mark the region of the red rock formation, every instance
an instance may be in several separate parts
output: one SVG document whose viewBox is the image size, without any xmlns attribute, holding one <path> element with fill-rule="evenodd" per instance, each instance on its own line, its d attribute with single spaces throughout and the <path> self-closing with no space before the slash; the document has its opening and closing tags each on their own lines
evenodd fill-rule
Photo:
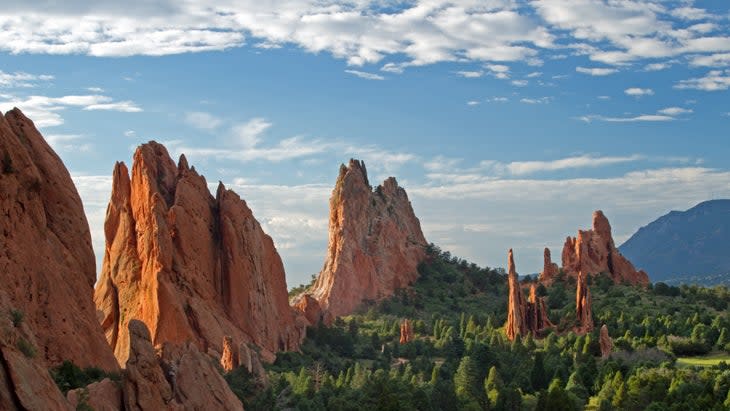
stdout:
<svg viewBox="0 0 730 411">
<path fill-rule="evenodd" d="M 302 293 L 292 299 L 291 305 L 297 310 L 303 313 L 304 317 L 310 325 L 315 325 L 321 322 L 326 325 L 331 325 L 334 319 L 329 312 L 323 311 L 317 300 L 309 294 Z"/>
<path fill-rule="evenodd" d="M 605 359 L 609 357 L 612 351 L 613 347 L 613 343 L 611 338 L 609 335 L 608 330 L 606 324 L 603 324 L 600 330 L 600 336 L 599 341 L 601 352 L 602 358 Z"/>
<path fill-rule="evenodd" d="M 577 278 L 578 273 L 582 272 L 587 275 L 596 275 L 604 272 L 617 283 L 625 283 L 637 285 L 647 285 L 649 281 L 648 276 L 644 271 L 637 271 L 630 261 L 623 257 L 615 246 L 612 236 L 610 223 L 600 210 L 593 213 L 593 229 L 585 231 L 580 230 L 577 237 L 567 237 L 562 254 L 563 271 L 568 275 Z"/>
<path fill-rule="evenodd" d="M 153 347 L 149 331 L 143 322 L 132 319 L 128 324 L 130 341 L 128 345 L 130 349 L 126 366 L 123 393 L 123 404 L 125 410 L 176 410 L 180 409 L 199 410 L 207 409 L 224 410 L 244 410 L 241 403 L 215 368 L 209 357 L 199 352 L 193 344 L 189 343 L 178 344 L 164 343 L 161 348 L 159 358 Z"/>
<path fill-rule="evenodd" d="M 95 411 L 123 411 L 122 390 L 119 384 L 107 378 L 103 380 L 91 384 L 86 387 L 72 390 L 67 393 L 67 399 L 73 410 L 82 409 L 78 404 L 84 403 L 90 407 Z"/>
<path fill-rule="evenodd" d="M 223 342 L 223 351 L 221 355 L 220 363 L 222 367 L 225 372 L 229 372 L 238 367 L 239 363 L 237 348 L 234 347 L 233 341 L 230 336 L 225 336 Z"/>
<path fill-rule="evenodd" d="M 508 302 L 508 314 L 507 321 L 505 325 L 505 333 L 510 340 L 514 340 L 517 335 L 525 336 L 531 332 L 535 337 L 539 337 L 545 329 L 553 326 L 548 317 L 547 307 L 543 298 L 536 297 L 536 284 L 530 284 L 530 295 L 529 300 L 525 300 L 521 285 L 519 281 L 515 266 L 512 249 L 510 249 L 508 255 L 508 283 L 509 287 Z"/>
<path fill-rule="evenodd" d="M 539 281 L 545 284 L 550 284 L 558 277 L 559 273 L 559 269 L 558 265 L 551 260 L 551 254 L 550 249 L 546 247 L 544 250 L 544 267 L 539 277 Z"/>
<path fill-rule="evenodd" d="M 296 320 L 296 311 L 289 307 L 283 265 L 270 237 L 265 234 L 244 201 L 235 193 L 219 184 L 215 199 L 210 193 L 205 178 L 189 167 L 183 155 L 176 167 L 163 145 L 150 141 L 135 150 L 131 179 L 124 164 L 118 162 L 114 168 L 112 193 L 105 223 L 106 246 L 102 271 L 95 293 L 95 302 L 102 315 L 102 326 L 119 362 L 125 363 L 129 351 L 127 325 L 131 319 L 141 319 L 150 328 L 153 344 L 194 342 L 204 353 L 209 349 L 221 353 L 223 336 L 230 336 L 236 341 L 253 342 L 262 348 L 261 353 L 270 361 L 275 351 L 296 349 L 303 336 L 303 325 Z"/>
<path fill-rule="evenodd" d="M 405 344 L 410 342 L 414 340 L 414 334 L 411 321 L 409 319 L 405 319 L 401 322 L 400 329 L 400 344 Z"/>
<path fill-rule="evenodd" d="M 585 334 L 591 332 L 594 327 L 592 316 L 592 303 L 590 290 L 587 284 L 587 278 L 579 271 L 576 288 L 576 316 L 577 324 L 575 330 L 577 334 Z"/>
<path fill-rule="evenodd" d="M 351 159 L 348 166 L 342 166 L 330 200 L 329 238 L 327 257 L 324 266 L 312 288 L 308 291 L 319 303 L 323 310 L 336 317 L 350 313 L 365 300 L 378 300 L 392 295 L 395 290 L 412 284 L 418 277 L 417 266 L 425 257 L 426 242 L 405 190 L 397 185 L 395 178 L 391 177 L 373 191 L 369 183 L 364 163 Z"/>
<path fill-rule="evenodd" d="M 117 367 L 97 320 L 91 297 L 96 276 L 95 259 L 88 225 L 80 198 L 68 172 L 61 160 L 45 141 L 32 122 L 16 108 L 0 118 L 0 213 L 3 217 L 0 221 L 0 289 L 7 294 L 9 308 L 23 312 L 25 322 L 37 339 L 38 355 L 50 366 L 69 360 L 80 366 L 96 366 L 115 371 Z"/>
</svg>

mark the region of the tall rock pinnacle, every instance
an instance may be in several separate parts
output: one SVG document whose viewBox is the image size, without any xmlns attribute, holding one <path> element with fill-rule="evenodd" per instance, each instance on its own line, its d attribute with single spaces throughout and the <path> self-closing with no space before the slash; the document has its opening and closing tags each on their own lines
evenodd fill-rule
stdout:
<svg viewBox="0 0 730 411">
<path fill-rule="evenodd" d="M 594 327 L 592 316 L 592 302 L 590 290 L 587 284 L 587 279 L 582 272 L 579 272 L 576 287 L 576 319 L 577 323 L 576 328 L 576 333 L 581 334 L 585 334 L 591 332 Z"/>
<path fill-rule="evenodd" d="M 514 261 L 512 248 L 508 253 L 508 284 L 509 288 L 508 299 L 508 312 L 507 321 L 505 325 L 505 333 L 510 340 L 514 340 L 517 335 L 525 336 L 531 332 L 535 337 L 539 337 L 542 331 L 553 326 L 548 317 L 547 308 L 543 298 L 537 297 L 535 283 L 531 284 L 529 300 L 526 300 L 519 281 Z"/>
<path fill-rule="evenodd" d="M 601 210 L 593 213 L 593 230 L 579 230 L 577 237 L 567 237 L 562 254 L 562 262 L 564 273 L 577 279 L 580 272 L 586 275 L 594 275 L 605 273 L 616 283 L 626 283 L 636 285 L 647 285 L 649 281 L 648 276 L 644 271 L 637 271 L 631 262 L 621 255 L 615 245 L 612 237 L 610 223 Z M 543 275 L 540 280 L 550 285 L 554 278 Z"/>
<path fill-rule="evenodd" d="M 210 193 L 205 178 L 189 167 L 183 155 L 176 166 L 164 146 L 152 141 L 137 148 L 130 178 L 125 164 L 117 163 L 114 169 L 112 192 L 105 223 L 106 245 L 102 271 L 95 293 L 95 303 L 103 315 L 102 326 L 119 362 L 125 364 L 129 350 L 128 322 L 138 318 L 149 328 L 152 344 L 193 342 L 205 353 L 209 348 L 220 353 L 225 336 L 241 342 L 251 342 L 262 348 L 262 353 L 271 360 L 275 351 L 296 349 L 303 336 L 303 326 L 288 301 L 283 265 L 270 237 L 265 234 L 244 201 L 238 195 L 219 184 L 215 198 Z"/>
<path fill-rule="evenodd" d="M 312 289 L 307 292 L 319 302 L 322 310 L 332 316 L 347 315 L 365 300 L 377 300 L 392 295 L 396 289 L 408 286 L 418 278 L 417 266 L 425 257 L 426 242 L 405 190 L 401 188 L 393 177 L 387 179 L 373 191 L 369 183 L 364 162 L 351 159 L 348 166 L 342 165 L 330 202 L 329 241 L 325 264 Z"/>
<path fill-rule="evenodd" d="M 34 335 L 32 344 L 39 354 L 39 363 L 49 367 L 69 360 L 80 366 L 95 366 L 110 370 L 118 369 L 96 318 L 96 314 L 92 299 L 96 270 L 89 228 L 80 197 L 64 164 L 43 138 L 32 122 L 17 108 L 0 117 L 0 212 L 3 216 L 0 220 L 0 309 L 5 316 L 9 311 L 17 312 L 26 330 Z"/>
</svg>

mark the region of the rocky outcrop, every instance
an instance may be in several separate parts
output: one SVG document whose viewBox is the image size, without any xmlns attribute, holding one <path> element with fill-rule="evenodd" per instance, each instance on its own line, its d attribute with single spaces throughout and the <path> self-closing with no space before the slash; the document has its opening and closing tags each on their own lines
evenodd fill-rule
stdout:
<svg viewBox="0 0 730 411">
<path fill-rule="evenodd" d="M 601 210 L 593 213 L 593 228 L 589 230 L 579 230 L 577 237 L 568 237 L 563 248 L 562 257 L 563 272 L 576 279 L 581 272 L 587 275 L 597 275 L 603 273 L 607 274 L 615 283 L 624 283 L 636 285 L 647 285 L 649 281 L 648 276 L 644 271 L 637 271 L 630 261 L 623 257 L 615 246 L 612 236 L 610 223 Z"/>
<path fill-rule="evenodd" d="M 609 357 L 612 351 L 613 347 L 613 342 L 609 334 L 608 329 L 606 324 L 603 324 L 600 330 L 599 342 L 601 353 L 602 358 L 605 359 Z"/>
<path fill-rule="evenodd" d="M 400 341 L 399 339 L 400 344 L 405 344 L 410 342 L 414 340 L 414 334 L 411 321 L 408 319 L 404 319 L 400 325 Z"/>
<path fill-rule="evenodd" d="M 0 212 L 3 216 L 0 220 L 0 289 L 8 298 L 7 307 L 22 314 L 24 323 L 35 337 L 38 356 L 47 367 L 69 360 L 80 366 L 95 366 L 110 370 L 118 368 L 99 326 L 92 301 L 93 287 L 96 280 L 96 269 L 89 228 L 80 198 L 68 172 L 61 160 L 45 141 L 32 122 L 17 108 L 0 117 Z"/>
<path fill-rule="evenodd" d="M 229 372 L 238 367 L 239 363 L 237 350 L 234 346 L 232 338 L 229 336 L 225 336 L 223 342 L 223 350 L 221 356 L 220 362 L 221 366 L 225 372 Z"/>
<path fill-rule="evenodd" d="M 544 283 L 549 284 L 553 282 L 559 275 L 559 268 L 556 263 L 552 262 L 550 249 L 546 247 L 544 250 L 544 267 L 542 272 L 540 273 L 539 280 Z"/>
<path fill-rule="evenodd" d="M 101 381 L 93 383 L 84 388 L 70 390 L 67 394 L 67 399 L 72 408 L 76 410 L 82 409 L 83 403 L 95 411 L 119 411 L 123 410 L 122 391 L 120 384 L 107 378 Z"/>
<path fill-rule="evenodd" d="M 513 251 L 510 249 L 508 253 L 508 284 L 509 288 L 508 301 L 508 312 L 507 321 L 505 325 L 505 333 L 510 340 L 514 340 L 518 334 L 524 336 L 531 333 L 535 337 L 540 337 L 544 330 L 553 326 L 548 317 L 547 307 L 543 298 L 536 296 L 536 287 L 534 283 L 530 285 L 530 293 L 529 300 L 526 300 L 517 274 L 513 256 Z"/>
<path fill-rule="evenodd" d="M 304 315 L 304 317 L 310 325 L 316 325 L 321 322 L 326 325 L 331 325 L 334 319 L 330 313 L 323 311 L 317 300 L 309 294 L 304 293 L 295 297 L 292 301 L 292 306 Z"/>
<path fill-rule="evenodd" d="M 592 302 L 590 290 L 587 284 L 587 277 L 581 272 L 579 272 L 576 287 L 576 318 L 577 324 L 574 331 L 578 334 L 584 334 L 589 333 L 594 330 L 594 325 L 592 317 Z"/>
<path fill-rule="evenodd" d="M 128 345 L 130 349 L 126 366 L 123 393 L 124 410 L 200 410 L 205 409 L 228 410 L 243 410 L 242 404 L 232 392 L 217 370 L 210 357 L 199 352 L 194 344 L 188 343 L 179 344 L 163 343 L 158 357 L 153 347 L 149 331 L 143 322 L 132 319 L 128 324 L 130 341 Z"/>
<path fill-rule="evenodd" d="M 303 337 L 304 327 L 297 319 L 296 311 L 289 306 L 283 265 L 271 238 L 265 234 L 244 201 L 220 182 L 215 198 L 210 194 L 206 180 L 181 156 L 178 165 L 174 164 L 163 145 L 151 141 L 136 149 L 131 176 L 123 162 L 114 167 L 112 192 L 105 223 L 106 244 L 102 271 L 94 296 L 107 339 L 120 363 L 125 363 L 129 352 L 127 326 L 132 319 L 141 319 L 149 328 L 153 345 L 158 346 L 166 342 L 181 344 L 191 341 L 202 351 L 222 352 L 223 336 L 230 336 L 236 341 L 252 342 L 261 348 L 261 354 L 268 360 L 273 360 L 273 353 L 282 350 L 296 350 Z"/>
<path fill-rule="evenodd" d="M 317 300 L 322 309 L 334 317 L 349 314 L 364 301 L 381 299 L 390 296 L 398 289 L 412 284 L 418 277 L 417 265 L 425 259 L 426 241 L 405 190 L 391 176 L 373 191 L 369 183 L 364 162 L 351 159 L 348 166 L 342 165 L 330 200 L 329 241 L 325 264 L 315 283 L 308 293 Z"/>
</svg>

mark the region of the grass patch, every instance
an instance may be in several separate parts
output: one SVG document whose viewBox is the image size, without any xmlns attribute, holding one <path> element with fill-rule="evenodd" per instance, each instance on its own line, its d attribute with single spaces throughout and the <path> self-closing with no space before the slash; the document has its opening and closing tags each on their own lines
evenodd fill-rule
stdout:
<svg viewBox="0 0 730 411">
<path fill-rule="evenodd" d="M 685 357 L 681 357 L 677 359 L 677 365 L 683 367 L 696 366 L 707 367 L 719 365 L 721 362 L 725 362 L 730 365 L 730 354 L 718 353 L 713 354 L 705 355 L 706 356 Z"/>
</svg>

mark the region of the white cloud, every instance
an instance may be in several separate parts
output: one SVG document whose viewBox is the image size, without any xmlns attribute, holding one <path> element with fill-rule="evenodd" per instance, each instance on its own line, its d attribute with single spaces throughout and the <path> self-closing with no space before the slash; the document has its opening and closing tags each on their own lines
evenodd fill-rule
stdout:
<svg viewBox="0 0 730 411">
<path fill-rule="evenodd" d="M 185 122 L 190 125 L 196 128 L 206 131 L 211 131 L 217 129 L 223 122 L 221 119 L 210 113 L 204 112 L 199 112 L 189 112 L 185 114 Z"/>
<path fill-rule="evenodd" d="M 533 174 L 538 172 L 551 171 L 580 168 L 593 168 L 616 164 L 631 162 L 641 160 L 645 157 L 640 155 L 635 155 L 619 157 L 599 157 L 587 155 L 572 157 L 549 161 L 530 161 L 512 162 L 506 165 L 506 169 L 513 175 L 520 175 Z"/>
<path fill-rule="evenodd" d="M 621 123 L 642 122 L 662 122 L 675 120 L 674 116 L 655 114 L 642 114 L 642 115 L 623 117 L 610 117 L 598 115 L 589 115 L 580 117 L 579 119 L 585 122 L 589 123 L 595 120 L 597 121 Z"/>
<path fill-rule="evenodd" d="M 643 88 L 633 87 L 625 90 L 624 89 L 624 93 L 630 96 L 640 97 L 645 96 L 653 95 L 654 93 L 653 89 L 647 88 Z"/>
<path fill-rule="evenodd" d="M 97 87 L 87 87 L 86 90 L 93 93 L 97 94 L 102 93 L 105 91 L 103 88 Z"/>
<path fill-rule="evenodd" d="M 487 101 L 490 102 L 495 102 L 500 103 L 509 101 L 509 99 L 508 97 L 498 96 L 494 96 L 496 97 L 488 98 Z"/>
<path fill-rule="evenodd" d="M 593 76 L 605 76 L 619 72 L 618 69 L 612 68 L 589 68 L 578 66 L 576 68 L 576 72 Z"/>
<path fill-rule="evenodd" d="M 520 102 L 527 104 L 547 104 L 551 101 L 549 97 L 541 97 L 539 98 L 524 98 L 520 99 Z"/>
<path fill-rule="evenodd" d="M 692 89 L 706 91 L 720 91 L 730 89 L 730 70 L 714 70 L 707 73 L 704 77 L 682 80 L 675 84 L 674 88 L 679 89 Z"/>
<path fill-rule="evenodd" d="M 475 106 L 480 104 L 480 102 L 475 100 L 471 100 L 467 102 L 467 105 L 470 106 Z"/>
<path fill-rule="evenodd" d="M 261 140 L 261 135 L 273 125 L 264 118 L 254 118 L 245 123 L 234 126 L 232 130 L 235 136 L 236 143 L 246 148 L 252 148 L 257 146 Z"/>
<path fill-rule="evenodd" d="M 481 71 L 457 71 L 456 74 L 462 77 L 467 78 L 479 78 L 483 76 L 485 72 Z"/>
<path fill-rule="evenodd" d="M 385 80 L 385 77 L 377 74 L 355 70 L 345 70 L 346 73 L 351 74 L 357 77 L 368 80 Z"/>
<path fill-rule="evenodd" d="M 484 67 L 489 70 L 491 75 L 499 79 L 510 79 L 510 73 L 509 75 L 510 70 L 509 66 L 501 64 L 486 64 Z"/>
<path fill-rule="evenodd" d="M 671 10 L 671 14 L 676 17 L 687 20 L 700 20 L 710 18 L 711 16 L 706 10 L 698 8 L 690 7 L 682 7 Z"/>
<path fill-rule="evenodd" d="M 532 72 L 528 74 L 525 76 L 528 78 L 534 78 L 542 76 L 543 73 L 541 72 Z"/>
<path fill-rule="evenodd" d="M 50 144 L 53 149 L 58 152 L 88 152 L 92 150 L 92 144 L 83 141 L 86 140 L 85 136 L 77 134 L 47 134 L 45 137 L 46 141 Z"/>
<path fill-rule="evenodd" d="M 1 70 L 0 71 L 0 88 L 27 88 L 36 87 L 39 82 L 47 82 L 53 80 L 54 76 L 45 74 L 37 75 L 21 72 L 7 73 Z"/>
<path fill-rule="evenodd" d="M 596 97 L 601 100 L 610 100 L 611 98 L 610 96 L 603 95 Z"/>
<path fill-rule="evenodd" d="M 648 64 L 644 67 L 644 71 L 659 71 L 667 69 L 671 67 L 673 63 L 667 62 L 664 62 L 660 63 L 654 63 Z"/>
<path fill-rule="evenodd" d="M 15 107 L 20 108 L 28 117 L 32 118 L 35 124 L 39 127 L 51 127 L 60 125 L 65 122 L 59 113 L 60 112 L 70 107 L 78 107 L 86 111 L 100 110 L 126 112 L 139 112 L 143 110 L 131 101 L 115 102 L 111 97 L 107 96 L 94 94 L 95 95 L 68 95 L 60 97 L 55 97 L 32 95 L 27 97 L 5 96 L 0 97 L 0 110 L 5 111 Z"/>
<path fill-rule="evenodd" d="M 692 58 L 690 63 L 692 66 L 715 67 L 725 67 L 730 66 L 730 53 L 718 53 L 716 54 L 706 55 L 702 55 L 696 56 Z"/>
<path fill-rule="evenodd" d="M 132 138 L 136 137 L 136 132 L 133 130 L 128 130 L 123 133 L 125 137 Z"/>
<path fill-rule="evenodd" d="M 671 116 L 677 116 L 679 115 L 693 113 L 693 109 L 687 109 L 679 107 L 667 107 L 669 108 L 662 109 L 657 112 L 659 113 Z"/>
<path fill-rule="evenodd" d="M 528 85 L 529 84 L 528 80 L 515 80 L 511 81 L 511 84 L 518 87 L 524 87 Z"/>
</svg>

